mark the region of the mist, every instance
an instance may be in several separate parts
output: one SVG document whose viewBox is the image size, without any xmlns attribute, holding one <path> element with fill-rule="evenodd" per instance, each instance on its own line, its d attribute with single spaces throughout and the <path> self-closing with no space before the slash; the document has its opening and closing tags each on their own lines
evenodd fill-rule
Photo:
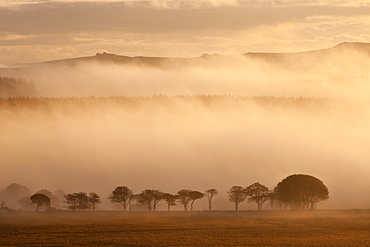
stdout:
<svg viewBox="0 0 370 247">
<path fill-rule="evenodd" d="M 102 62 L 104 58 L 97 57 L 87 61 L 83 60 L 72 65 L 67 63 L 44 64 L 17 70 L 5 70 L 1 73 L 7 76 L 24 78 L 34 82 L 38 91 L 36 96 L 43 97 L 68 97 L 113 96 L 120 95 L 127 96 L 180 95 L 214 94 L 221 95 L 266 96 L 304 97 L 318 97 L 338 99 L 363 100 L 368 100 L 369 83 L 368 70 L 370 65 L 369 52 L 366 46 L 343 44 L 333 48 L 316 52 L 291 54 L 279 56 L 275 54 L 252 54 L 229 56 L 223 56 L 216 54 L 205 54 L 199 58 L 179 59 L 166 58 L 155 62 L 150 60 L 136 63 L 121 64 Z"/>
<path fill-rule="evenodd" d="M 260 182 L 272 189 L 284 178 L 292 174 L 309 174 L 321 179 L 329 189 L 330 197 L 320 208 L 365 208 L 370 206 L 370 200 L 366 196 L 370 189 L 368 160 L 370 107 L 367 91 L 369 86 L 367 70 L 370 61 L 366 55 L 353 51 L 350 60 L 343 60 L 343 54 L 333 54 L 320 63 L 313 59 L 275 63 L 238 56 L 223 62 L 211 55 L 205 63 L 196 63 L 186 66 L 158 67 L 92 63 L 82 63 L 75 67 L 65 66 L 38 67 L 22 71 L 19 75 L 34 82 L 40 97 L 58 97 L 54 99 L 46 98 L 23 103 L 21 99 L 12 101 L 3 101 L 0 107 L 0 162 L 2 171 L 1 188 L 15 182 L 29 187 L 34 192 L 40 189 L 56 190 L 60 189 L 68 193 L 80 191 L 97 192 L 104 200 L 115 187 L 125 184 L 137 194 L 146 189 L 156 189 L 175 194 L 180 188 L 203 191 L 215 187 L 220 193 L 214 200 L 214 209 L 233 209 L 233 204 L 227 201 L 226 192 L 231 186 L 238 185 L 245 187 L 255 182 Z M 255 205 L 243 203 L 241 209 L 253 209 Z M 101 207 L 112 208 L 106 199 Z M 196 209 L 206 209 L 205 200 Z M 92 96 L 96 98 L 69 98 Z M 202 94 L 215 96 L 207 97 Z"/>
</svg>

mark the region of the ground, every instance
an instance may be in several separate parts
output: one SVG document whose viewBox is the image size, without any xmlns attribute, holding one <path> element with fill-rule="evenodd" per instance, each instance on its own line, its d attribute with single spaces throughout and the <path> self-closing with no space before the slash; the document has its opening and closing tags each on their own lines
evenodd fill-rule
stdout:
<svg viewBox="0 0 370 247">
<path fill-rule="evenodd" d="M 319 210 L 316 211 L 295 212 L 287 211 L 266 211 L 258 212 L 254 211 L 232 212 L 219 211 L 211 212 L 74 212 L 26 212 L 0 213 L 0 246 L 189 246 L 328 246 L 368 246 L 370 242 L 370 210 L 323 211 Z"/>
</svg>

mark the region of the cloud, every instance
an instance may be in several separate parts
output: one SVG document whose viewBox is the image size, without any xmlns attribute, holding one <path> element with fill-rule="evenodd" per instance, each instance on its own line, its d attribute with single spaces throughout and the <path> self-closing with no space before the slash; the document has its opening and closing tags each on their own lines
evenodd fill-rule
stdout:
<svg viewBox="0 0 370 247">
<path fill-rule="evenodd" d="M 251 51 L 292 52 L 329 47 L 344 41 L 368 41 L 369 25 L 369 9 L 364 2 L 350 1 L 319 2 L 315 1 L 196 1 L 82 1 L 62 0 L 58 1 L 0 1 L 4 5 L 13 4 L 13 7 L 0 8 L 0 51 L 0 63 L 9 64 L 30 61 L 37 61 L 67 58 L 66 54 L 77 56 L 93 55 L 96 51 L 107 51 L 124 55 L 169 56 L 198 56 L 204 53 L 236 54 Z M 58 48 L 77 51 L 60 55 L 50 52 Z M 17 56 L 17 52 L 29 55 L 36 47 L 40 52 L 31 57 Z M 14 50 L 14 55 L 8 55 L 7 50 Z"/>
<path fill-rule="evenodd" d="M 136 7 L 144 7 L 166 9 L 173 9 L 188 8 L 192 9 L 197 8 L 215 8 L 235 6 L 239 7 L 248 6 L 270 7 L 293 6 L 368 6 L 370 5 L 369 1 L 353 0 L 346 1 L 340 0 L 331 1 L 305 0 L 283 0 L 279 1 L 271 0 L 263 0 L 259 1 L 251 0 L 145 0 L 81 0 L 2 0 L 0 6 L 6 6 L 27 5 L 31 4 L 54 3 L 123 3 L 127 6 Z"/>
</svg>

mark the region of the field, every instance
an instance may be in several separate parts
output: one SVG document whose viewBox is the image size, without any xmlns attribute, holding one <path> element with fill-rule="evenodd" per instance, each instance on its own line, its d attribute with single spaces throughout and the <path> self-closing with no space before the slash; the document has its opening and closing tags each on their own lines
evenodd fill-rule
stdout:
<svg viewBox="0 0 370 247">
<path fill-rule="evenodd" d="M 270 211 L 257 212 L 253 211 L 235 212 L 222 211 L 216 212 L 126 212 L 62 212 L 42 213 L 20 212 L 0 215 L 0 246 L 368 246 L 370 242 L 370 211 L 362 210 L 333 211 L 302 212 Z"/>
</svg>

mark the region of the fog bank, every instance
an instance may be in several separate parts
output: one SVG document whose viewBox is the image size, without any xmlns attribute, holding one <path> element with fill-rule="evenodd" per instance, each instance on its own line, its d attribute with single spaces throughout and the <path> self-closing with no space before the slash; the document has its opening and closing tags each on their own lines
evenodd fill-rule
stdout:
<svg viewBox="0 0 370 247">
<path fill-rule="evenodd" d="M 112 207 L 105 198 L 116 186 L 125 185 L 131 188 L 137 193 L 149 188 L 174 193 L 183 188 L 202 191 L 214 187 L 221 193 L 215 200 L 214 209 L 232 209 L 234 205 L 226 200 L 226 191 L 233 185 L 247 186 L 258 181 L 272 189 L 286 176 L 299 173 L 310 174 L 324 181 L 330 192 L 330 199 L 319 208 L 364 208 L 370 205 L 369 197 L 364 197 L 370 187 L 368 161 L 370 157 L 368 151 L 370 136 L 367 130 L 370 117 L 368 104 L 356 104 L 347 101 L 274 98 L 251 99 L 227 97 L 184 97 L 176 98 L 159 97 L 149 99 L 142 98 L 38 100 L 22 103 L 21 100 L 1 106 L 0 119 L 2 123 L 0 143 L 0 162 L 3 173 L 0 188 L 15 182 L 29 186 L 33 192 L 45 188 L 51 191 L 61 189 L 68 193 L 80 191 L 99 193 L 105 201 L 103 207 Z M 205 200 L 199 204 L 198 209 L 206 209 Z M 243 203 L 245 208 L 255 208 L 253 204 Z"/>
</svg>

